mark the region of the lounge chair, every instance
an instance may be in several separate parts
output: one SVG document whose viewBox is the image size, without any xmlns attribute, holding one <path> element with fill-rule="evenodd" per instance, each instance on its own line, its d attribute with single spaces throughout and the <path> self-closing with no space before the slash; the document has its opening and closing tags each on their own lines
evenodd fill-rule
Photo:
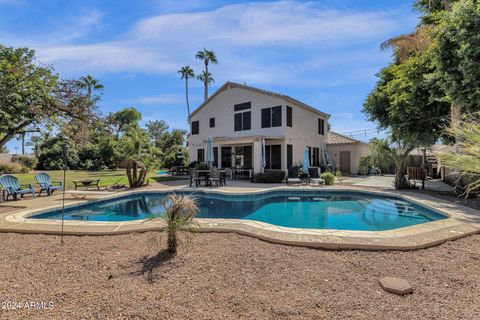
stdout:
<svg viewBox="0 0 480 320">
<path fill-rule="evenodd" d="M 32 194 L 33 198 L 35 198 L 35 190 L 31 184 L 20 185 L 18 180 L 15 176 L 9 175 L 4 175 L 0 177 L 0 185 L 3 189 L 6 194 L 5 199 L 6 201 L 11 195 L 14 200 L 18 201 L 18 194 L 22 199 L 24 194 Z"/>
<path fill-rule="evenodd" d="M 299 176 L 299 168 L 295 166 L 293 166 L 288 169 L 288 174 L 286 179 L 286 183 L 288 187 L 289 183 L 293 183 L 298 185 L 302 183 L 302 181 Z"/>
<path fill-rule="evenodd" d="M 48 174 L 44 173 L 37 173 L 35 177 L 37 182 L 40 186 L 40 190 L 39 197 L 43 191 L 47 191 L 46 192 L 48 196 L 52 195 L 55 190 L 63 190 L 63 182 L 59 181 L 52 182 L 51 178 Z"/>
<path fill-rule="evenodd" d="M 320 169 L 317 167 L 310 167 L 309 170 L 309 179 L 312 186 L 325 184 L 325 180 L 321 178 L 320 177 Z"/>
</svg>

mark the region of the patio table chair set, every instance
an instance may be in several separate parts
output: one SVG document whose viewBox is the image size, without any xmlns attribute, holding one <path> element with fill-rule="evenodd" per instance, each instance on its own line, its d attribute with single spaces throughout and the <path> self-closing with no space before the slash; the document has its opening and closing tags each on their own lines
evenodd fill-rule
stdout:
<svg viewBox="0 0 480 320">
<path fill-rule="evenodd" d="M 301 172 L 300 168 L 296 166 L 291 166 L 288 170 L 286 181 L 287 187 L 291 184 L 298 186 L 303 184 L 304 185 L 310 184 L 312 186 L 320 186 L 325 184 L 325 180 L 320 177 L 320 169 L 317 167 L 308 167 L 308 173 Z"/>
<path fill-rule="evenodd" d="M 211 168 L 208 170 L 200 170 L 193 168 L 189 171 L 191 172 L 190 181 L 190 188 L 195 183 L 195 187 L 200 187 L 203 181 L 205 186 L 213 186 L 214 184 L 217 186 L 226 186 L 226 175 L 224 170 L 220 170 L 216 168 Z"/>
</svg>

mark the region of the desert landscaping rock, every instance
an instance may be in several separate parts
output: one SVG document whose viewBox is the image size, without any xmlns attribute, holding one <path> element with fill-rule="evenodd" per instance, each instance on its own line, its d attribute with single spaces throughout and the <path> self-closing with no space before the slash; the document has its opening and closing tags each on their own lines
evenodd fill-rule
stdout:
<svg viewBox="0 0 480 320">
<path fill-rule="evenodd" d="M 401 320 L 452 319 L 480 320 L 480 235 L 474 235 L 427 249 L 403 252 L 393 251 L 376 252 L 356 251 L 329 251 L 273 244 L 249 237 L 234 234 L 202 233 L 194 235 L 188 245 L 180 245 L 177 256 L 172 257 L 164 253 L 164 244 L 152 246 L 158 233 L 149 232 L 110 236 L 66 236 L 62 247 L 59 236 L 5 233 L 0 233 L 0 296 L 2 301 L 53 301 L 54 309 L 44 311 L 22 310 L 0 310 L 0 319 L 11 320 L 22 319 L 146 319 L 223 319 L 310 319 Z M 395 275 L 415 285 L 415 294 L 400 296 L 383 291 L 378 284 L 379 275 Z"/>
<path fill-rule="evenodd" d="M 412 293 L 414 289 L 413 288 L 406 280 L 400 278 L 394 277 L 384 277 L 379 280 L 380 284 L 385 291 L 399 295 L 403 295 L 407 294 Z"/>
</svg>

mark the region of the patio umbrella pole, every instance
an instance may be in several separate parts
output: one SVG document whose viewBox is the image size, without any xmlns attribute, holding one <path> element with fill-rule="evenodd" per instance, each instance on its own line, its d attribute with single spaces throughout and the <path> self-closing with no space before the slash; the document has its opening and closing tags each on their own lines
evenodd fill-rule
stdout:
<svg viewBox="0 0 480 320">
<path fill-rule="evenodd" d="M 63 246 L 64 242 L 63 240 L 64 230 L 64 216 L 65 202 L 66 176 L 67 162 L 67 158 L 68 148 L 67 144 L 64 144 L 62 148 L 63 158 L 63 165 L 64 163 L 63 169 L 64 173 L 63 178 L 63 189 L 62 208 L 62 215 L 61 234 L 61 243 Z"/>
</svg>

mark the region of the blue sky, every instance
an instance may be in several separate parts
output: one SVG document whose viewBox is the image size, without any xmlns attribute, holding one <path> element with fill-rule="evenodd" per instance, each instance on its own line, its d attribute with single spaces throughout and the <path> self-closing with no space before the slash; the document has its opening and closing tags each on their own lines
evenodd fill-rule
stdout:
<svg viewBox="0 0 480 320">
<path fill-rule="evenodd" d="M 105 114 L 126 107 L 134 106 L 142 112 L 144 121 L 159 119 L 165 120 L 174 128 L 187 128 L 184 86 L 176 71 L 183 65 L 190 65 L 198 74 L 203 69 L 202 63 L 194 58 L 196 51 L 205 47 L 216 52 L 220 64 L 210 67 L 215 80 L 210 93 L 229 80 L 287 94 L 330 114 L 332 129 L 340 133 L 373 128 L 376 124 L 367 122 L 361 112 L 363 101 L 376 82 L 375 73 L 390 62 L 390 52 L 382 52 L 379 48 L 382 41 L 390 37 L 412 31 L 417 22 L 418 14 L 412 10 L 412 0 L 390 0 L 244 1 L 197 0 L 74 1 L 46 0 L 0 0 L 0 43 L 11 46 L 26 46 L 36 49 L 39 62 L 51 64 L 63 79 L 92 74 L 106 86 L 99 110 Z M 203 96 L 202 82 L 195 80 L 191 83 L 190 100 L 193 107 L 201 103 Z M 8 145 L 13 153 L 18 143 L 14 141 Z M 360 139 L 366 140 L 372 136 L 355 135 Z"/>
</svg>

